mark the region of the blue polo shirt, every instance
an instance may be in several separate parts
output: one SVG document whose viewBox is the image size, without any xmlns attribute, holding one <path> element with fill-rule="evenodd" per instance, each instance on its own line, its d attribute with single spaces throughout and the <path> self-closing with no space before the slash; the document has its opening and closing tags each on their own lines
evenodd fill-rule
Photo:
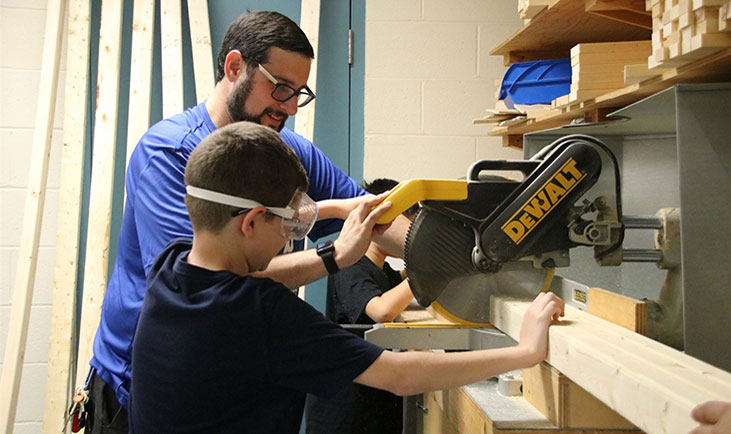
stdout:
<svg viewBox="0 0 731 434">
<path fill-rule="evenodd" d="M 145 292 L 146 277 L 155 258 L 172 239 L 193 237 L 192 227 L 184 202 L 185 193 L 184 172 L 189 155 L 198 144 L 216 128 L 209 116 L 204 102 L 152 126 L 139 141 L 130 159 L 125 182 L 127 195 L 114 269 L 103 302 L 101 319 L 94 343 L 94 355 L 91 362 L 103 380 L 113 388 L 120 404 L 127 408 L 131 374 L 131 348 Z M 335 166 L 324 154 L 309 141 L 285 127 L 280 134 L 283 141 L 295 151 L 308 174 L 310 185 L 308 193 L 315 201 L 333 198 L 349 198 L 364 194 L 355 181 Z M 317 222 L 309 236 L 313 240 L 340 230 L 343 221 L 331 219 Z M 303 241 L 295 242 L 295 250 L 303 249 Z"/>
</svg>

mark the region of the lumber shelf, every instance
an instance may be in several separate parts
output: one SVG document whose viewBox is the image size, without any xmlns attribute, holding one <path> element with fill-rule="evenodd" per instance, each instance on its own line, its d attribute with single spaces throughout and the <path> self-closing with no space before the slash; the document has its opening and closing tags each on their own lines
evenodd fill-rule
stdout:
<svg viewBox="0 0 731 434">
<path fill-rule="evenodd" d="M 504 127 L 496 126 L 487 134 L 491 136 L 504 136 L 524 134 L 565 125 L 577 118 L 586 118 L 589 113 L 600 110 L 620 108 L 633 103 L 677 84 L 690 83 L 702 83 L 731 81 L 731 48 L 727 48 L 712 55 L 688 64 L 666 70 L 661 74 L 585 101 L 578 101 L 557 107 L 535 118 L 531 118 L 520 124 Z"/>
<path fill-rule="evenodd" d="M 731 401 L 731 374 L 674 349 L 570 306 L 566 306 L 566 315 L 561 322 L 549 328 L 549 353 L 546 361 L 560 372 L 642 430 L 649 433 L 687 433 L 697 425 L 690 417 L 690 412 L 693 407 L 708 400 Z M 496 327 L 515 339 L 519 337 L 522 321 L 531 301 L 516 300 L 503 297 L 491 297 L 491 317 Z"/>
<path fill-rule="evenodd" d="M 558 0 L 546 8 L 504 42 L 491 51 L 490 55 L 503 55 L 506 66 L 516 62 L 551 58 L 570 57 L 570 50 L 575 44 L 593 42 L 607 42 L 645 40 L 651 39 L 651 30 L 591 13 L 585 11 L 585 0 Z"/>
</svg>

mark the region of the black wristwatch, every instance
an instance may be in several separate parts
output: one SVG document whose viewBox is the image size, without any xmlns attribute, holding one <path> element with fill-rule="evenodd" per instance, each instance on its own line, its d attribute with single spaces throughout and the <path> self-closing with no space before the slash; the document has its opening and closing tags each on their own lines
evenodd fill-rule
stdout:
<svg viewBox="0 0 731 434">
<path fill-rule="evenodd" d="M 338 272 L 339 268 L 334 258 L 335 247 L 334 246 L 333 241 L 329 240 L 324 242 L 318 243 L 316 250 L 318 255 L 321 257 L 327 270 L 329 274 L 334 274 Z"/>
</svg>

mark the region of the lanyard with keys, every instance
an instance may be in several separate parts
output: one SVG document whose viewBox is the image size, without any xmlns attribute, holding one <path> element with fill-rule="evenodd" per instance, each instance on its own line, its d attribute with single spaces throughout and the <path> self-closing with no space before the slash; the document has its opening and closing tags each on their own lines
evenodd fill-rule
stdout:
<svg viewBox="0 0 731 434">
<path fill-rule="evenodd" d="M 95 373 L 95 368 L 92 367 L 83 386 L 78 387 L 72 398 L 72 403 L 66 415 L 63 432 L 70 421 L 72 423 L 71 430 L 75 434 L 85 427 L 87 419 L 88 413 L 86 406 L 89 400 L 89 393 L 91 385 L 91 381 Z"/>
</svg>

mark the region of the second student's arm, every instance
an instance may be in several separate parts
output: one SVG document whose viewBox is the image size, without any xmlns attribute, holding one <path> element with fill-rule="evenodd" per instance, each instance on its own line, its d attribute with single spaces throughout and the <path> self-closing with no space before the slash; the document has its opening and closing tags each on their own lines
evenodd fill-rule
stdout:
<svg viewBox="0 0 731 434">
<path fill-rule="evenodd" d="M 389 322 L 394 320 L 409 304 L 413 297 L 407 278 L 393 288 L 379 296 L 373 297 L 367 304 L 365 308 L 365 313 L 375 322 Z"/>
<path fill-rule="evenodd" d="M 427 391 L 448 389 L 476 382 L 511 370 L 529 367 L 545 359 L 547 352 L 548 328 L 552 321 L 563 315 L 564 309 L 564 302 L 553 293 L 543 293 L 538 295 L 534 302 L 526 312 L 521 330 L 520 344 L 516 347 L 454 353 L 404 352 L 396 353 L 385 350 L 373 364 L 354 380 L 358 383 L 385 390 L 401 396 L 423 393 Z"/>
</svg>

